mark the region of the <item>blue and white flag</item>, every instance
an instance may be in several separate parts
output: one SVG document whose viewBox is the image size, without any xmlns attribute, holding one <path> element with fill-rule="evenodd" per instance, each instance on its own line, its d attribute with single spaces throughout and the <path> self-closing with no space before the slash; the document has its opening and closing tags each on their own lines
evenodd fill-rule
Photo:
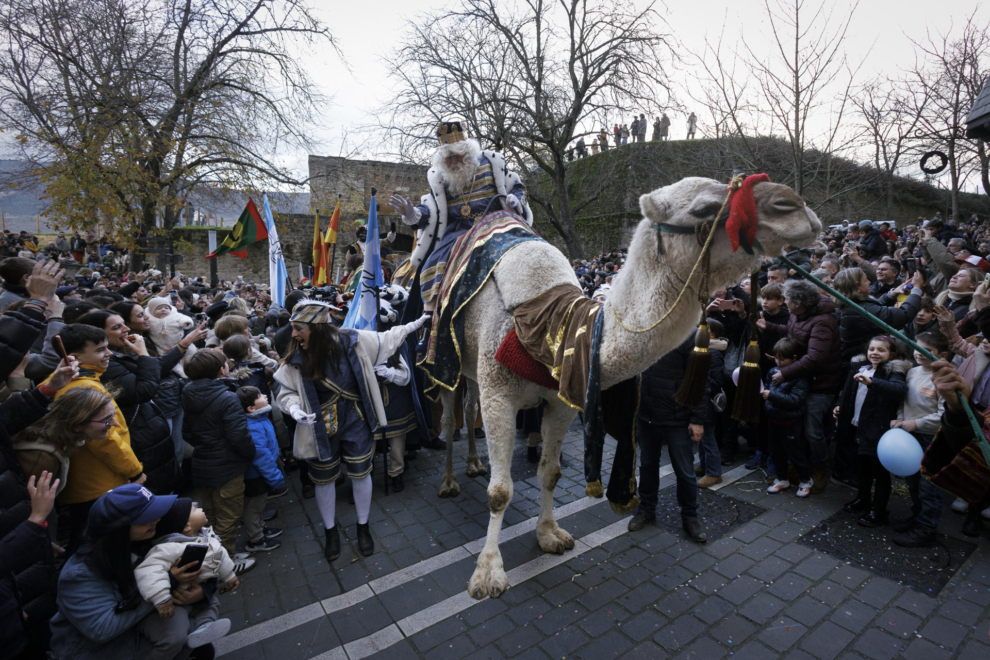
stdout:
<svg viewBox="0 0 990 660">
<path fill-rule="evenodd" d="M 270 207 L 269 201 L 266 194 L 263 194 L 263 203 L 264 220 L 268 231 L 270 279 L 270 294 L 272 301 L 281 306 L 285 305 L 286 290 L 288 279 L 287 268 L 284 261 L 282 250 Z"/>
<path fill-rule="evenodd" d="M 376 196 L 372 195 L 369 210 L 368 221 L 366 226 L 367 236 L 363 267 L 359 292 L 352 301 L 349 310 L 342 327 L 360 330 L 368 330 L 373 331 L 377 329 L 379 287 L 384 286 L 384 279 L 382 274 L 380 252 L 380 244 L 376 200 Z"/>
</svg>

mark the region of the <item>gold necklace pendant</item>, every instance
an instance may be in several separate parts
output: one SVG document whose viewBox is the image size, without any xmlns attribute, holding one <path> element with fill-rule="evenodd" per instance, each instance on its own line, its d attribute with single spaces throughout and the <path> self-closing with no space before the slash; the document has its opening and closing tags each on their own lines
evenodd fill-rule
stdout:
<svg viewBox="0 0 990 660">
<path fill-rule="evenodd" d="M 468 204 L 464 204 L 461 208 L 460 211 L 463 217 L 470 217 L 471 213 L 471 208 Z"/>
</svg>

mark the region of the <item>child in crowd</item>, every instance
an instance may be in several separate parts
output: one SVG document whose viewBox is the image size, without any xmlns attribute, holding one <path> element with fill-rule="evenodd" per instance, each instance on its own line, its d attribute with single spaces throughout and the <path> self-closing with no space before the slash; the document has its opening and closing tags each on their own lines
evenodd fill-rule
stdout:
<svg viewBox="0 0 990 660">
<path fill-rule="evenodd" d="M 229 366 L 230 377 L 237 382 L 238 387 L 256 387 L 266 398 L 270 396 L 269 379 L 271 375 L 261 363 L 251 361 L 252 347 L 252 339 L 242 334 L 238 334 L 230 337 L 224 341 L 222 350 L 227 358 L 234 362 Z"/>
<path fill-rule="evenodd" d="M 782 285 L 771 281 L 760 289 L 761 305 L 761 317 L 765 322 L 787 327 L 790 314 L 785 304 Z M 772 452 L 769 448 L 770 431 L 766 411 L 762 409 L 757 435 L 757 442 L 758 450 L 754 455 L 745 465 L 748 469 L 768 468 L 768 472 L 774 472 L 768 459 L 772 457 Z M 777 335 L 760 330 L 758 337 L 761 357 L 760 362 L 761 371 L 765 379 L 770 370 L 776 367 L 776 363 L 773 358 Z M 768 479 L 768 483 L 772 483 L 772 479 Z"/>
<path fill-rule="evenodd" d="M 726 399 L 723 389 L 725 376 L 724 371 L 724 354 L 728 347 L 728 341 L 723 339 L 724 327 L 720 321 L 708 317 L 707 322 L 710 334 L 709 349 L 712 358 L 709 373 L 709 399 L 705 404 L 707 411 L 703 435 L 699 445 L 699 464 L 695 469 L 695 473 L 698 478 L 698 487 L 709 488 L 722 482 L 722 471 L 721 458 L 715 433 L 716 419 L 725 409 Z"/>
<path fill-rule="evenodd" d="M 218 537 L 209 526 L 204 511 L 187 498 L 177 498 L 169 510 L 156 524 L 154 544 L 134 571 L 136 583 L 143 599 L 155 605 L 161 620 L 166 621 L 175 616 L 186 625 L 154 626 L 142 626 L 140 631 L 159 647 L 167 643 L 166 634 L 171 630 L 189 631 L 188 619 L 192 619 L 195 627 L 184 643 L 191 649 L 215 642 L 227 634 L 231 626 L 230 619 L 218 619 L 219 603 L 217 593 L 235 589 L 240 585 L 234 570 L 234 563 Z M 206 546 L 206 551 L 196 583 L 202 587 L 205 598 L 190 606 L 177 605 L 173 602 L 170 569 L 178 564 L 189 545 Z M 178 589 L 188 591 L 193 585 L 179 583 Z"/>
<path fill-rule="evenodd" d="M 809 496 L 813 485 L 809 460 L 804 445 L 801 422 L 810 386 L 806 378 L 792 378 L 779 384 L 773 383 L 773 376 L 778 370 L 786 367 L 801 357 L 801 345 L 793 339 L 783 338 L 776 342 L 773 350 L 776 366 L 770 369 L 766 377 L 766 388 L 762 393 L 768 424 L 768 442 L 775 474 L 774 482 L 767 488 L 767 493 L 776 494 L 791 487 L 788 477 L 788 463 L 795 468 L 799 478 L 796 496 L 803 499 Z"/>
<path fill-rule="evenodd" d="M 246 316 L 233 313 L 229 313 L 219 319 L 214 327 L 214 332 L 217 339 L 222 342 L 235 335 L 242 335 L 251 340 L 250 323 Z M 262 354 L 253 340 L 249 361 L 261 363 L 265 367 L 274 370 L 278 368 L 278 361 Z"/>
<path fill-rule="evenodd" d="M 168 298 L 154 297 L 148 303 L 146 308 L 149 316 L 150 329 L 149 334 L 160 353 L 164 353 L 179 342 L 194 326 L 193 320 L 175 309 Z"/>
<path fill-rule="evenodd" d="M 945 404 L 932 382 L 931 361 L 916 350 L 913 355 L 918 365 L 907 372 L 907 394 L 899 410 L 898 419 L 891 421 L 891 428 L 900 428 L 912 434 L 925 451 L 940 427 Z M 922 477 L 919 472 L 906 478 L 912 501 L 912 516 L 905 520 L 893 524 L 896 533 L 891 540 L 903 547 L 933 547 L 936 543 L 936 532 L 941 518 L 943 501 L 941 490 Z M 916 338 L 917 343 L 941 360 L 948 360 L 948 339 L 938 331 L 919 334 Z"/>
<path fill-rule="evenodd" d="M 911 363 L 901 359 L 898 347 L 890 337 L 882 335 L 873 338 L 869 343 L 865 362 L 861 356 L 852 359 L 849 375 L 840 399 L 840 406 L 836 407 L 834 413 L 839 422 L 838 434 L 852 434 L 858 442 L 858 493 L 856 498 L 842 507 L 846 512 L 865 514 L 856 521 L 864 527 L 877 527 L 887 522 L 887 509 L 892 487 L 890 475 L 877 458 L 877 446 L 882 435 L 891 428 L 891 422 L 897 418 L 898 409 L 907 394 L 906 374 Z"/>
<path fill-rule="evenodd" d="M 244 409 L 231 387 L 226 358 L 220 350 L 205 349 L 196 352 L 189 360 L 185 368 L 190 381 L 182 392 L 184 412 L 183 437 L 193 446 L 192 467 L 192 480 L 207 515 L 214 523 L 216 531 L 241 572 L 253 567 L 254 562 L 246 556 L 235 555 L 235 546 L 238 525 L 244 514 L 244 475 L 255 456 L 255 446 L 248 428 Z"/>
<path fill-rule="evenodd" d="M 284 476 L 278 465 L 279 449 L 273 425 L 269 417 L 272 408 L 267 397 L 256 386 L 239 387 L 236 393 L 242 407 L 247 415 L 247 423 L 255 448 L 254 458 L 244 475 L 244 509 L 243 520 L 248 542 L 245 548 L 247 552 L 265 552 L 280 548 L 280 542 L 275 539 L 282 534 L 282 530 L 265 526 L 263 520 L 264 507 L 270 490 L 280 488 L 284 483 Z"/>
<path fill-rule="evenodd" d="M 904 333 L 908 338 L 916 340 L 917 337 L 923 333 L 935 331 L 939 332 L 939 320 L 935 313 L 935 304 L 933 299 L 929 296 L 922 296 L 919 311 L 915 317 L 905 328 Z"/>
</svg>

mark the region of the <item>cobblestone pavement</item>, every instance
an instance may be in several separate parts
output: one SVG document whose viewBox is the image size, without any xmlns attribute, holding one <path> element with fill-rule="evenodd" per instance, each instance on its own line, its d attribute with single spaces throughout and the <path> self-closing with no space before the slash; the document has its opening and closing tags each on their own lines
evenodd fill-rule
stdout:
<svg viewBox="0 0 990 660">
<path fill-rule="evenodd" d="M 257 555 L 258 566 L 243 577 L 241 589 L 221 597 L 222 613 L 233 621 L 232 633 L 216 646 L 223 658 L 354 660 L 358 658 L 577 658 L 818 659 L 990 659 L 990 545 L 985 537 L 939 594 L 926 594 L 805 547 L 798 538 L 838 511 L 853 492 L 833 485 L 821 496 L 800 500 L 789 494 L 767 496 L 756 474 L 739 467 L 727 470 L 720 492 L 702 499 L 717 509 L 745 501 L 747 514 L 705 545 L 694 544 L 663 520 L 636 533 L 626 531 L 627 518 L 613 513 L 605 501 L 584 497 L 583 440 L 576 424 L 567 433 L 555 503 L 557 521 L 577 539 L 575 549 L 559 557 L 540 552 L 534 533 L 539 491 L 535 467 L 525 460 L 525 442 L 517 441 L 513 470 L 515 494 L 505 517 L 501 548 L 511 587 L 501 598 L 474 602 L 465 591 L 488 524 L 486 479 L 464 476 L 467 442 L 455 443 L 455 466 L 462 494 L 446 501 L 437 496 L 444 460 L 444 452 L 423 450 L 407 465 L 405 491 L 385 496 L 378 457 L 371 520 L 377 553 L 363 559 L 354 548 L 355 510 L 339 497 L 338 522 L 343 533 L 341 557 L 329 566 L 322 554 L 323 530 L 314 500 L 301 500 L 297 473 L 289 473 L 290 494 L 274 501 L 280 516 L 270 524 L 285 529 L 280 550 Z M 957 536 L 962 518 L 946 511 L 942 526 L 946 533 Z M 674 484 L 669 465 L 662 467 L 661 490 Z M 672 489 L 662 494 L 672 503 Z"/>
</svg>

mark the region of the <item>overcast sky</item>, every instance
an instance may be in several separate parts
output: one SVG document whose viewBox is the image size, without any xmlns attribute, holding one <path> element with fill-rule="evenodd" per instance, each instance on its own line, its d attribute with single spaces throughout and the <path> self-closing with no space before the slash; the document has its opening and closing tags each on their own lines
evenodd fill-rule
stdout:
<svg viewBox="0 0 990 660">
<path fill-rule="evenodd" d="M 426 0 L 377 0 L 372 3 L 314 3 L 317 13 L 332 29 L 347 62 L 347 66 L 329 53 L 313 60 L 312 74 L 317 83 L 334 98 L 333 106 L 327 109 L 325 120 L 330 125 L 313 136 L 320 142 L 319 155 L 337 155 L 342 150 L 341 137 L 350 133 L 352 144 L 356 136 L 355 127 L 371 122 L 375 108 L 388 101 L 391 83 L 386 74 L 382 58 L 418 15 L 451 4 Z M 846 43 L 846 50 L 852 63 L 865 62 L 858 78 L 864 79 L 881 72 L 896 72 L 914 63 L 916 53 L 909 38 L 923 40 L 926 30 L 948 30 L 953 21 L 959 28 L 979 4 L 973 0 L 942 0 L 938 2 L 913 0 L 862 0 L 856 10 Z M 757 0 L 693 0 L 657 5 L 677 39 L 688 49 L 701 49 L 706 35 L 715 40 L 725 24 L 726 42 L 735 42 L 744 33 L 748 41 L 758 46 L 768 27 L 763 3 Z M 834 20 L 838 20 L 851 5 L 847 0 L 828 2 Z M 685 116 L 672 115 L 674 138 L 683 133 Z M 690 70 L 671 72 L 678 85 L 689 85 Z M 290 164 L 303 170 L 306 166 L 306 154 L 286 158 Z M 981 8 L 980 17 L 988 21 L 990 11 Z M 817 6 L 816 0 L 806 0 L 808 6 Z M 636 6 L 645 7 L 648 3 L 636 0 Z"/>
</svg>

